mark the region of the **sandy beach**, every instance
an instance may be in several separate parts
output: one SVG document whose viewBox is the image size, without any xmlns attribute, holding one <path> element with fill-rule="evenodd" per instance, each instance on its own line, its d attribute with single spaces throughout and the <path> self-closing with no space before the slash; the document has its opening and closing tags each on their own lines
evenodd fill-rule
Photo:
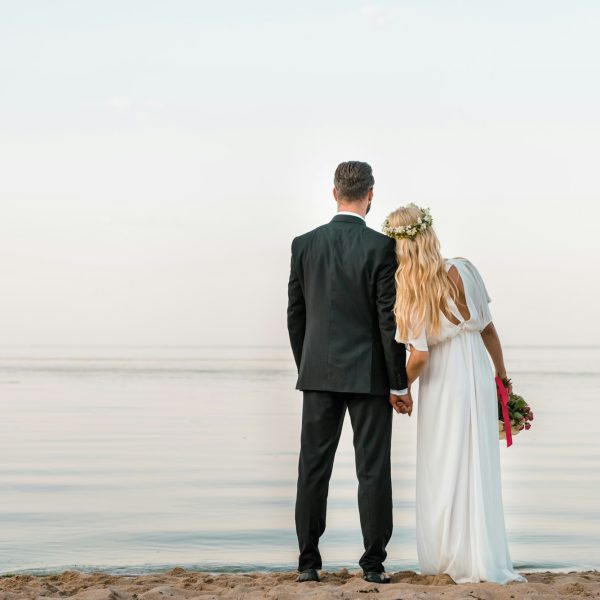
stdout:
<svg viewBox="0 0 600 600">
<path fill-rule="evenodd" d="M 337 598 L 352 599 L 364 599 L 367 594 L 377 594 L 377 598 L 393 600 L 442 599 L 446 600 L 474 598 L 482 600 L 576 598 L 600 598 L 600 571 L 562 573 L 547 572 L 527 574 L 528 583 L 503 586 L 489 583 L 456 585 L 446 576 L 422 576 L 410 571 L 392 573 L 392 583 L 386 585 L 366 583 L 357 571 L 321 572 L 322 582 L 295 583 L 296 572 L 277 573 L 214 574 L 191 571 L 177 567 L 165 572 L 134 576 L 108 574 L 101 572 L 84 573 L 70 570 L 52 575 L 39 576 L 27 575 L 5 575 L 0 578 L 0 600 L 10 600 L 52 598 L 76 598 L 82 600 L 158 600 L 167 598 L 209 600 L 221 598 L 285 600 L 299 598 L 322 600 Z"/>
</svg>

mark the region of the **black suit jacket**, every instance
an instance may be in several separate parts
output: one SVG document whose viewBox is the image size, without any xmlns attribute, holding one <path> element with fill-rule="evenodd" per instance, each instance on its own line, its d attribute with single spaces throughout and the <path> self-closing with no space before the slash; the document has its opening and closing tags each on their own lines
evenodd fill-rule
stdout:
<svg viewBox="0 0 600 600">
<path fill-rule="evenodd" d="M 290 340 L 298 371 L 297 389 L 375 394 L 388 394 L 390 389 L 402 389 L 407 387 L 405 346 L 394 341 L 396 327 L 393 311 L 395 299 L 395 273 L 397 266 L 394 240 L 367 227 L 361 217 L 348 215 L 336 215 L 331 222 L 294 239 L 292 243 L 291 271 L 288 287 L 288 302 L 287 321 Z"/>
</svg>

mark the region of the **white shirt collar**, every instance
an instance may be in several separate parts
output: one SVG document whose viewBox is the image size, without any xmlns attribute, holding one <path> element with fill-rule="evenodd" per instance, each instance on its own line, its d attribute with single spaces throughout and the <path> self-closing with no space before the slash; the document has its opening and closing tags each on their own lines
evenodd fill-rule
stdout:
<svg viewBox="0 0 600 600">
<path fill-rule="evenodd" d="M 361 218 L 366 224 L 366 219 L 361 215 L 357 213 L 349 211 L 339 211 L 335 214 L 338 215 L 349 215 Z"/>
</svg>

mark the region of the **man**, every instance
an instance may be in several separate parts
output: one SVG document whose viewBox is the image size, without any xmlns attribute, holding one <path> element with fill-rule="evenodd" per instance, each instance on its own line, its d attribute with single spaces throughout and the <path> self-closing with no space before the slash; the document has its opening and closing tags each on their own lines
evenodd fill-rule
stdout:
<svg viewBox="0 0 600 600">
<path fill-rule="evenodd" d="M 291 272 L 288 287 L 288 330 L 298 373 L 297 389 L 304 391 L 295 519 L 300 552 L 297 581 L 319 581 L 318 571 L 323 566 L 317 543 L 325 530 L 328 487 L 345 414 L 348 408 L 353 429 L 356 467 L 359 484 L 358 497 L 361 526 L 365 551 L 359 562 L 367 582 L 389 583 L 383 564 L 387 554 L 385 548 L 392 534 L 392 498 L 390 466 L 392 407 L 404 414 L 412 412 L 412 400 L 408 391 L 405 363 L 405 346 L 394 340 L 396 327 L 394 316 L 396 256 L 394 240 L 366 227 L 365 217 L 371 206 L 374 182 L 371 166 L 363 162 L 343 162 L 336 168 L 333 193 L 338 212 L 329 223 L 296 238 L 292 242 Z"/>
</svg>

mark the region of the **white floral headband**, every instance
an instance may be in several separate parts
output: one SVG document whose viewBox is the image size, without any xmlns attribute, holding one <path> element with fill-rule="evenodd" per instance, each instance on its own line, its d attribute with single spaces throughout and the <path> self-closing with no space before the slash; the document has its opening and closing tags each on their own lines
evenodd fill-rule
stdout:
<svg viewBox="0 0 600 600">
<path fill-rule="evenodd" d="M 427 228 L 432 226 L 433 219 L 429 208 L 423 208 L 419 207 L 413 203 L 409 203 L 406 208 L 415 208 L 420 209 L 421 213 L 416 222 L 407 225 L 395 227 L 391 227 L 389 220 L 389 216 L 383 223 L 382 232 L 389 237 L 397 239 L 407 238 L 414 239 L 417 234 L 426 230 Z"/>
</svg>

